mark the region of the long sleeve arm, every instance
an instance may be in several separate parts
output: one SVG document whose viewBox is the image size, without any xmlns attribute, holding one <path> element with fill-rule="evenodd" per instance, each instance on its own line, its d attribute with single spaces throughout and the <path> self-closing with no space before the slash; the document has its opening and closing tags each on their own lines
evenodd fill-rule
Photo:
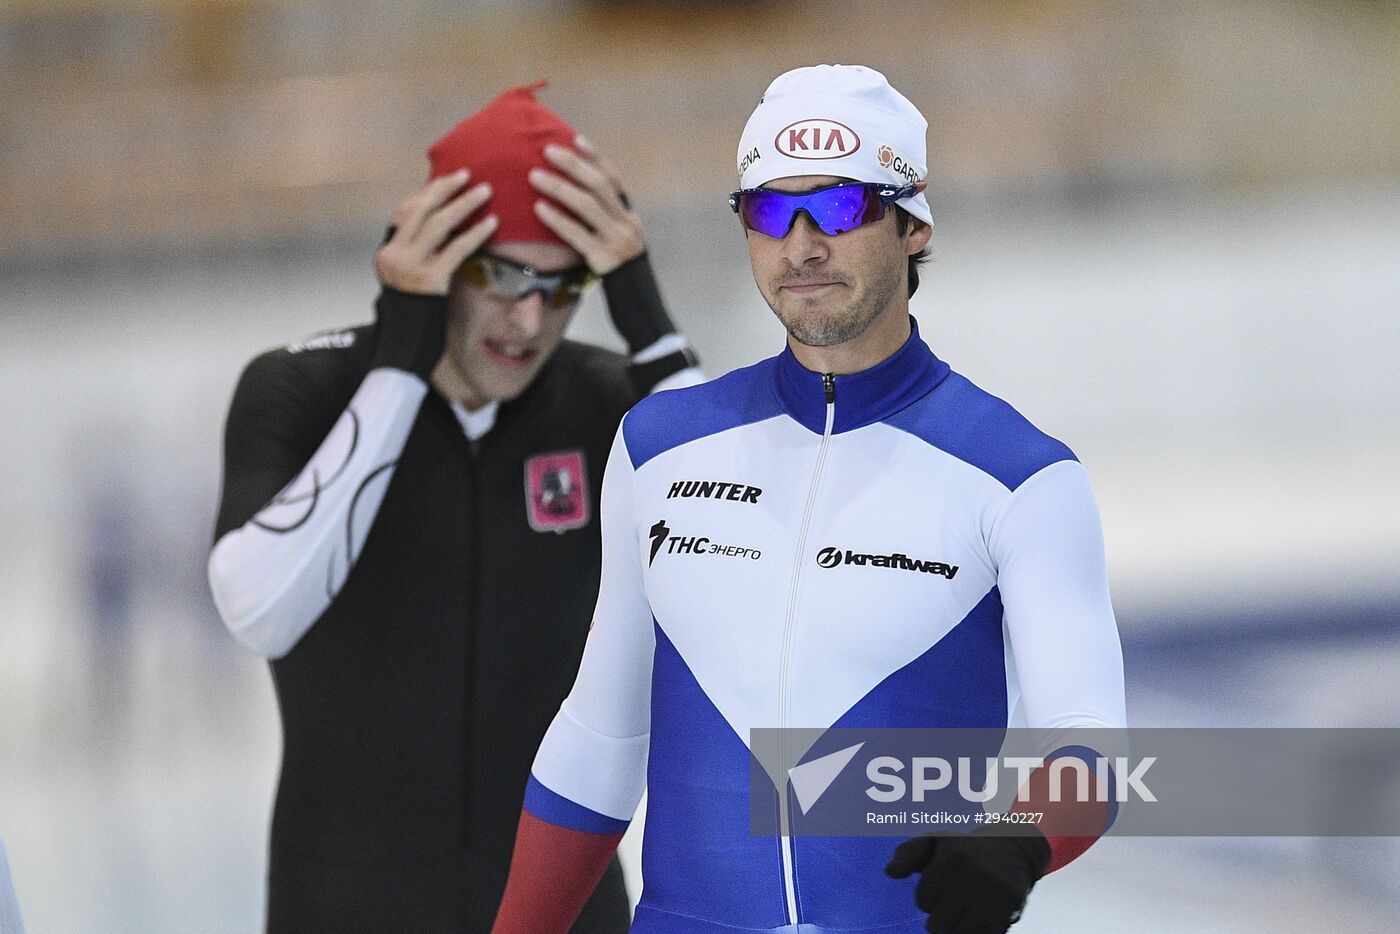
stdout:
<svg viewBox="0 0 1400 934">
<path fill-rule="evenodd" d="M 704 380 L 696 358 L 683 335 L 679 334 L 666 311 L 648 256 L 645 252 L 603 277 L 603 285 L 610 317 L 627 344 L 630 357 L 629 377 L 638 398 L 653 392 L 693 385 Z"/>
<path fill-rule="evenodd" d="M 324 612 L 344 583 L 364 543 L 427 390 L 427 381 L 442 352 L 446 301 L 442 296 L 408 294 L 385 286 L 377 301 L 370 368 L 342 413 L 330 424 L 335 412 L 308 374 L 316 371 L 315 359 L 292 365 L 297 354 L 339 354 L 356 339 L 355 332 L 344 332 L 256 358 L 245 370 L 231 404 L 225 432 L 223 489 L 208 573 L 216 607 L 232 635 L 251 650 L 270 659 L 284 656 Z"/>
<path fill-rule="evenodd" d="M 237 526 L 221 529 L 208 561 L 208 575 L 216 606 L 229 631 L 247 648 L 269 659 L 284 656 L 324 612 L 344 582 L 363 545 L 426 392 L 423 380 L 398 369 L 380 368 L 368 373 L 346 408 L 309 460 L 296 450 L 295 433 L 279 430 L 279 410 L 285 426 L 290 399 L 267 398 L 275 389 L 259 382 L 257 368 L 251 366 L 241 383 L 230 411 L 225 447 L 225 482 L 220 524 L 238 522 Z"/>
<path fill-rule="evenodd" d="M 1080 728 L 1115 731 L 1126 726 L 1123 668 L 1121 646 L 1109 594 L 1099 513 L 1084 468 L 1077 461 L 1062 461 L 1043 469 L 1020 485 L 995 521 L 989 543 L 998 568 L 998 580 L 1027 727 L 1049 736 Z M 1104 830 L 1112 817 L 1106 804 L 1049 806 L 1045 768 L 1031 775 L 1030 801 L 1016 810 L 1040 810 L 1048 815 L 1043 828 L 1052 848 L 1051 870 L 1061 867 L 1087 849 L 1097 837 L 1083 833 L 1085 826 Z M 1075 748 L 1072 732 L 1067 743 L 1052 742 L 1051 756 L 1109 752 Z"/>
<path fill-rule="evenodd" d="M 643 792 L 650 730 L 650 688 L 655 638 L 650 608 L 643 587 L 641 548 L 632 506 L 633 467 L 620 428 L 604 476 L 601 510 L 603 553 L 599 596 L 577 679 L 541 743 L 528 784 L 506 891 L 493 930 L 494 934 L 545 934 L 566 932 L 596 884 L 634 812 Z"/>
</svg>

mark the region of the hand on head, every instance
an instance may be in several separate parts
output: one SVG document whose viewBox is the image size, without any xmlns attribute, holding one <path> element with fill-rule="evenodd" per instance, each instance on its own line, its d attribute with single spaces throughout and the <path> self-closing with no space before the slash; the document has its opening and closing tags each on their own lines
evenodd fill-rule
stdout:
<svg viewBox="0 0 1400 934">
<path fill-rule="evenodd" d="M 615 169 L 583 136 L 574 139 L 575 150 L 553 143 L 545 147 L 544 156 L 559 173 L 540 168 L 531 169 L 528 177 L 531 187 L 548 197 L 535 202 L 534 211 L 539 220 L 581 255 L 595 276 L 605 275 L 644 252 L 646 247 L 640 220 L 627 204 Z"/>
<path fill-rule="evenodd" d="M 454 273 L 464 260 L 482 247 L 498 227 L 496 215 L 488 214 L 454 235 L 459 226 L 490 199 L 493 190 L 487 182 L 465 188 L 471 174 L 465 168 L 433 180 L 401 201 L 394 209 L 392 235 L 376 254 L 376 271 L 382 284 L 400 291 L 421 294 L 446 295 Z"/>
<path fill-rule="evenodd" d="M 431 183 L 399 204 L 394 216 L 395 231 L 376 261 L 384 285 L 427 294 L 447 294 L 452 274 L 466 257 L 495 243 L 562 244 L 580 255 L 595 275 L 606 275 L 646 251 L 640 219 L 628 208 L 616 170 L 587 140 L 534 96 L 544 82 L 509 89 L 444 134 L 428 150 Z M 492 213 L 462 229 L 490 199 Z M 470 175 L 478 184 L 461 191 Z"/>
</svg>

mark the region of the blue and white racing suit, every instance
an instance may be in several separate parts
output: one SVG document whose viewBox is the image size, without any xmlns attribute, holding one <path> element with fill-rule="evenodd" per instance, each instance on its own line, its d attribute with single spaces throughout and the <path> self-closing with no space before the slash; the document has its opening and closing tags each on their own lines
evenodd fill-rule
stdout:
<svg viewBox="0 0 1400 934">
<path fill-rule="evenodd" d="M 925 929 L 912 895 L 915 878 L 895 882 L 881 872 L 895 842 L 877 837 L 751 837 L 749 825 L 749 730 L 758 727 L 949 727 L 1118 728 L 1125 722 L 1121 651 L 1106 581 L 1101 526 L 1086 472 L 1070 450 L 936 358 L 914 329 L 904 347 L 879 365 L 855 375 L 825 376 L 805 370 L 789 351 L 706 384 L 647 397 L 626 416 L 611 450 L 602 496 L 603 567 L 599 600 L 577 680 L 539 748 L 524 805 L 529 817 L 563 828 L 605 835 L 623 830 L 647 789 L 642 892 L 632 931 L 683 934 L 754 932 L 916 932 Z"/>
</svg>

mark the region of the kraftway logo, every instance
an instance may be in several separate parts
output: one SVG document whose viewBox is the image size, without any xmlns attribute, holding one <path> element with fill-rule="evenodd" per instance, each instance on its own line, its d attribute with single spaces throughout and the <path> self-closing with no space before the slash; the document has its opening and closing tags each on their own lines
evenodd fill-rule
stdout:
<svg viewBox="0 0 1400 934">
<path fill-rule="evenodd" d="M 667 554 L 687 554 L 701 556 L 739 557 L 756 560 L 761 557 L 760 549 L 737 545 L 726 545 L 717 543 L 704 536 L 694 536 L 672 535 L 664 519 L 657 521 L 650 529 L 651 546 L 648 567 L 652 564 L 664 545 Z"/>
<path fill-rule="evenodd" d="M 822 549 L 817 553 L 816 560 L 820 567 L 829 569 L 844 564 L 858 566 L 867 566 L 905 570 L 939 575 L 949 580 L 953 579 L 960 567 L 942 562 L 918 560 L 898 552 L 886 555 L 860 553 L 829 546 Z"/>
</svg>

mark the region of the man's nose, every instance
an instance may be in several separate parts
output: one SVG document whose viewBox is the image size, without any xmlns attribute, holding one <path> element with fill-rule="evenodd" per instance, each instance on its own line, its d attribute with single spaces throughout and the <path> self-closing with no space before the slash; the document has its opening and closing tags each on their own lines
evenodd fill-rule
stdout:
<svg viewBox="0 0 1400 934">
<path fill-rule="evenodd" d="M 829 236 L 822 232 L 806 211 L 802 210 L 795 216 L 792 228 L 783 239 L 782 256 L 795 268 L 801 268 L 806 264 L 823 262 L 829 255 Z"/>
<path fill-rule="evenodd" d="M 541 330 L 545 311 L 543 297 L 541 291 L 533 291 L 513 303 L 508 314 L 508 320 L 514 333 L 518 336 L 527 339 L 533 339 Z"/>
</svg>

